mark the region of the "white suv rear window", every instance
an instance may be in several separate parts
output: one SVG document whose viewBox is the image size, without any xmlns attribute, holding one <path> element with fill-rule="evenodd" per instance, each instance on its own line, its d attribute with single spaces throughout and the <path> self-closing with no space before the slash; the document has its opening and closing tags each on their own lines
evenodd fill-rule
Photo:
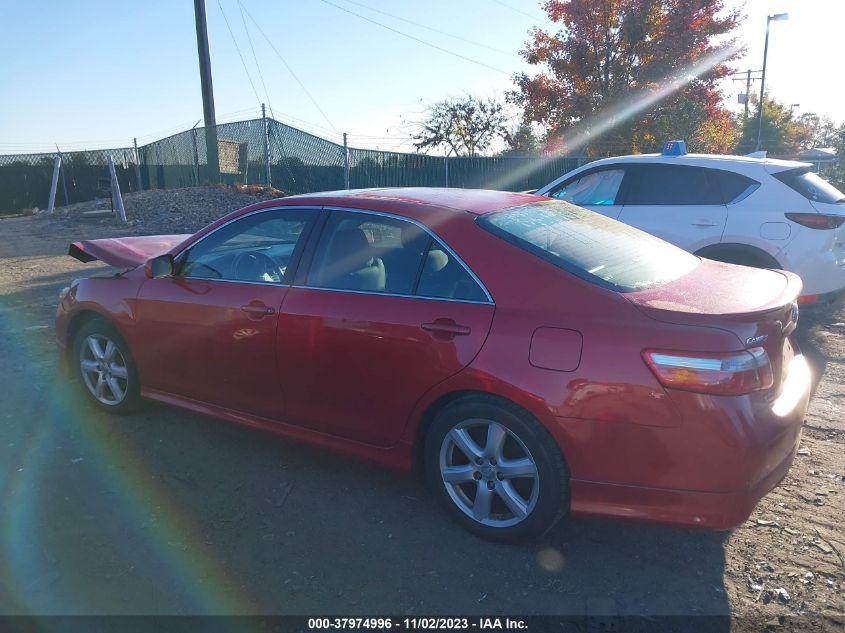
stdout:
<svg viewBox="0 0 845 633">
<path fill-rule="evenodd" d="M 682 277 L 695 268 L 701 262 L 698 258 L 656 237 L 607 217 L 559 200 L 545 200 L 499 211 L 479 217 L 478 223 L 486 229 L 508 241 L 588 281 L 621 292 L 628 292 L 652 288 Z"/>
<path fill-rule="evenodd" d="M 774 174 L 776 178 L 811 201 L 825 203 L 845 203 L 845 195 L 833 185 L 814 173 L 808 167 L 785 171 Z"/>
</svg>

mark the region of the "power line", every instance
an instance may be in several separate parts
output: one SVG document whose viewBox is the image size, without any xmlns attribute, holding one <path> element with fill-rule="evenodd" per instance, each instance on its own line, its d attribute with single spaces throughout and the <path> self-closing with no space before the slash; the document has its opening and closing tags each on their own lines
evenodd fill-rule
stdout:
<svg viewBox="0 0 845 633">
<path fill-rule="evenodd" d="M 346 0 L 346 2 L 359 6 L 363 8 L 427 30 L 436 33 L 495 52 L 512 57 L 517 57 L 512 51 L 507 51 L 493 47 L 483 43 L 479 42 L 432 27 L 370 6 L 355 0 Z"/>
<path fill-rule="evenodd" d="M 530 14 L 522 10 L 500 0 L 492 0 L 497 4 L 510 10 L 532 19 L 532 20 L 536 20 L 537 16 L 530 15 Z"/>
<path fill-rule="evenodd" d="M 273 109 L 269 95 L 257 57 L 248 27 L 246 21 L 244 13 L 244 9 L 240 1 L 238 0 L 238 6 L 248 41 L 256 67 L 272 118 L 274 118 Z"/>
<path fill-rule="evenodd" d="M 218 5 L 234 45 L 243 67 L 248 80 L 258 103 L 261 104 L 261 99 L 257 91 L 239 47 L 227 17 L 220 1 L 218 0 Z"/>
<path fill-rule="evenodd" d="M 327 4 L 361 19 L 421 44 L 477 65 L 494 71 L 509 76 L 511 73 L 455 52 L 409 34 L 362 15 L 328 0 L 320 0 L 325 4 Z"/>
<path fill-rule="evenodd" d="M 264 31 L 246 7 L 241 5 L 244 11 L 273 50 L 282 62 L 288 71 L 322 116 L 334 131 L 338 136 L 340 133 L 296 74 L 283 56 L 278 50 Z"/>
</svg>

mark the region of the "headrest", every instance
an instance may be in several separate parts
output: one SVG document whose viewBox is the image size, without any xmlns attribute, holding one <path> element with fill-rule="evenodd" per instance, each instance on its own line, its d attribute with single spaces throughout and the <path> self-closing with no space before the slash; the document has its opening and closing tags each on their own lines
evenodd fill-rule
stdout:
<svg viewBox="0 0 845 633">
<path fill-rule="evenodd" d="M 433 249 L 428 252 L 425 264 L 426 269 L 431 272 L 439 272 L 444 268 L 445 268 L 449 261 L 448 255 L 444 251 L 437 249 Z"/>
<path fill-rule="evenodd" d="M 339 230 L 333 237 L 330 261 L 335 269 L 346 272 L 351 272 L 369 265 L 371 260 L 370 244 L 363 230 L 359 228 Z"/>
</svg>

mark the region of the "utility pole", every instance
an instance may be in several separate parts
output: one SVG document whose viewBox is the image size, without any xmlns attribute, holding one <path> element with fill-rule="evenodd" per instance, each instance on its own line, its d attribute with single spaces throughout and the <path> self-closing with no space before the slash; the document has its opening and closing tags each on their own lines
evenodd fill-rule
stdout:
<svg viewBox="0 0 845 633">
<path fill-rule="evenodd" d="M 745 93 L 740 95 L 744 99 L 740 102 L 744 105 L 743 121 L 747 119 L 749 115 L 750 94 L 752 87 L 752 83 L 759 80 L 761 77 L 752 76 L 752 73 L 759 74 L 763 71 L 749 69 L 746 71 L 733 73 L 728 76 L 733 77 L 732 81 L 736 82 L 741 81 L 745 82 Z"/>
<path fill-rule="evenodd" d="M 744 108 L 744 120 L 748 119 L 749 109 L 749 98 L 751 86 L 751 71 L 749 68 L 747 72 L 746 83 L 745 99 Z"/>
<path fill-rule="evenodd" d="M 207 179 L 213 182 L 219 181 L 219 162 L 212 78 L 207 26 L 205 0 L 194 0 L 197 43 L 203 104 L 203 108 L 206 142 L 207 163 L 209 172 Z"/>
</svg>

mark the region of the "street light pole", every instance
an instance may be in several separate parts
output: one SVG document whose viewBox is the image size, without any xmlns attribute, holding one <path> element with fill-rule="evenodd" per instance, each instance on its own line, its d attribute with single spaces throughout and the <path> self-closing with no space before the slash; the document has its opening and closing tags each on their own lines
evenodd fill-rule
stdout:
<svg viewBox="0 0 845 633">
<path fill-rule="evenodd" d="M 782 13 L 773 15 L 767 17 L 763 64 L 762 68 L 761 87 L 758 115 L 758 131 L 756 147 L 756 151 L 761 150 L 761 139 L 763 114 L 764 96 L 766 69 L 770 22 L 773 21 L 782 21 L 788 19 L 788 13 Z"/>
</svg>

